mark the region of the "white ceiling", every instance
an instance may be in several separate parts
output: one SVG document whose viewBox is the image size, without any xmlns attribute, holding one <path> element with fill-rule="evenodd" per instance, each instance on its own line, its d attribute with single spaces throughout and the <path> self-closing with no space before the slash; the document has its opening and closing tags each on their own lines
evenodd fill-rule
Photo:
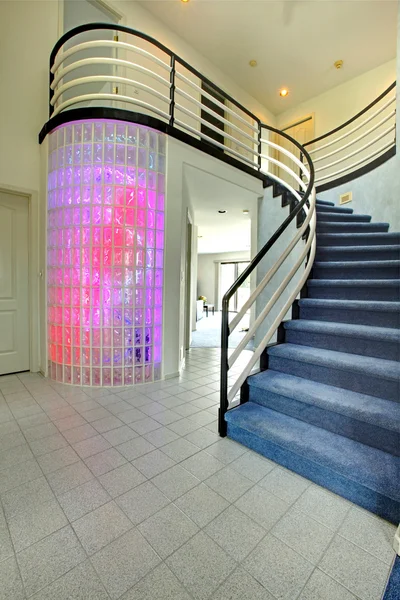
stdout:
<svg viewBox="0 0 400 600">
<path fill-rule="evenodd" d="M 195 214 L 195 224 L 198 228 L 198 250 L 199 254 L 210 253 L 219 253 L 241 251 L 250 253 L 251 239 L 251 219 L 257 209 L 257 197 L 255 193 L 221 178 L 217 177 L 199 169 L 185 165 L 185 178 L 190 201 L 193 206 Z M 227 210 L 227 214 L 219 214 L 217 210 Z M 243 214 L 244 209 L 251 211 L 248 215 Z"/>
<path fill-rule="evenodd" d="M 276 115 L 396 57 L 397 17 L 397 0 L 191 0 L 185 4 L 178 0 L 143 0 L 139 2 L 205 56 Z M 280 98 L 278 92 L 282 86 L 287 86 L 291 93 L 284 99 Z M 339 71 L 332 66 L 337 59 L 344 59 L 344 68 Z M 255 58 L 259 65 L 252 69 L 248 63 Z"/>
</svg>

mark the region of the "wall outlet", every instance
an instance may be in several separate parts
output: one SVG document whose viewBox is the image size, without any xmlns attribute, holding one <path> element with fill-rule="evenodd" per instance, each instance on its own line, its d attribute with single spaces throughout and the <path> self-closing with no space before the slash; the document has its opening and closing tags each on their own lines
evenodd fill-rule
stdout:
<svg viewBox="0 0 400 600">
<path fill-rule="evenodd" d="M 346 192 L 348 193 L 341 194 L 339 198 L 339 205 L 347 204 L 348 203 L 352 201 L 352 192 Z"/>
</svg>

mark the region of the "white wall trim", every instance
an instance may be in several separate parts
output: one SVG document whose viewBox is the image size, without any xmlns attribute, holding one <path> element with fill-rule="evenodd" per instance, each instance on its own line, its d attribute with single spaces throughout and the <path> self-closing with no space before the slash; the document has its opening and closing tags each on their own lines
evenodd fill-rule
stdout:
<svg viewBox="0 0 400 600">
<path fill-rule="evenodd" d="M 28 211 L 29 243 L 28 247 L 29 255 L 28 267 L 29 279 L 29 339 L 30 343 L 29 354 L 29 363 L 31 372 L 38 372 L 40 363 L 39 310 L 39 280 L 40 276 L 39 265 L 39 198 L 37 191 L 0 184 L 0 191 L 9 194 L 26 198 L 28 202 Z"/>
</svg>

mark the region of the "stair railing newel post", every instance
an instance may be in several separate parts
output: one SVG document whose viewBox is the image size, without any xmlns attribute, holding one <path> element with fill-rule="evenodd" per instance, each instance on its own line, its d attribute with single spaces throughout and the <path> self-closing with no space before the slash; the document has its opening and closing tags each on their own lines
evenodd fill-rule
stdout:
<svg viewBox="0 0 400 600">
<path fill-rule="evenodd" d="M 172 128 L 174 126 L 175 104 L 175 55 L 172 53 L 170 63 L 171 68 L 170 77 L 170 104 L 169 109 L 170 117 L 169 124 Z"/>
<path fill-rule="evenodd" d="M 229 368 L 228 359 L 229 322 L 229 296 L 228 298 L 229 291 L 223 298 L 222 302 L 221 345 L 221 367 L 220 390 L 219 426 L 219 433 L 221 437 L 226 437 L 227 433 L 227 424 L 225 420 L 225 415 L 228 409 L 228 372 Z"/>
</svg>

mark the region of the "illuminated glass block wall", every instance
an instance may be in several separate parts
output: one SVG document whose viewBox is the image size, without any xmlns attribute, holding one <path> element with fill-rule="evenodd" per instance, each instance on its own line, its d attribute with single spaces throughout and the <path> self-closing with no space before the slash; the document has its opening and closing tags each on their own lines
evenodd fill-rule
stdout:
<svg viewBox="0 0 400 600">
<path fill-rule="evenodd" d="M 165 136 L 146 127 L 115 121 L 95 121 L 71 122 L 50 133 L 49 146 L 48 210 L 48 341 L 49 377 L 60 382 L 80 385 L 103 386 L 123 386 L 157 380 L 161 378 L 164 238 Z"/>
</svg>

